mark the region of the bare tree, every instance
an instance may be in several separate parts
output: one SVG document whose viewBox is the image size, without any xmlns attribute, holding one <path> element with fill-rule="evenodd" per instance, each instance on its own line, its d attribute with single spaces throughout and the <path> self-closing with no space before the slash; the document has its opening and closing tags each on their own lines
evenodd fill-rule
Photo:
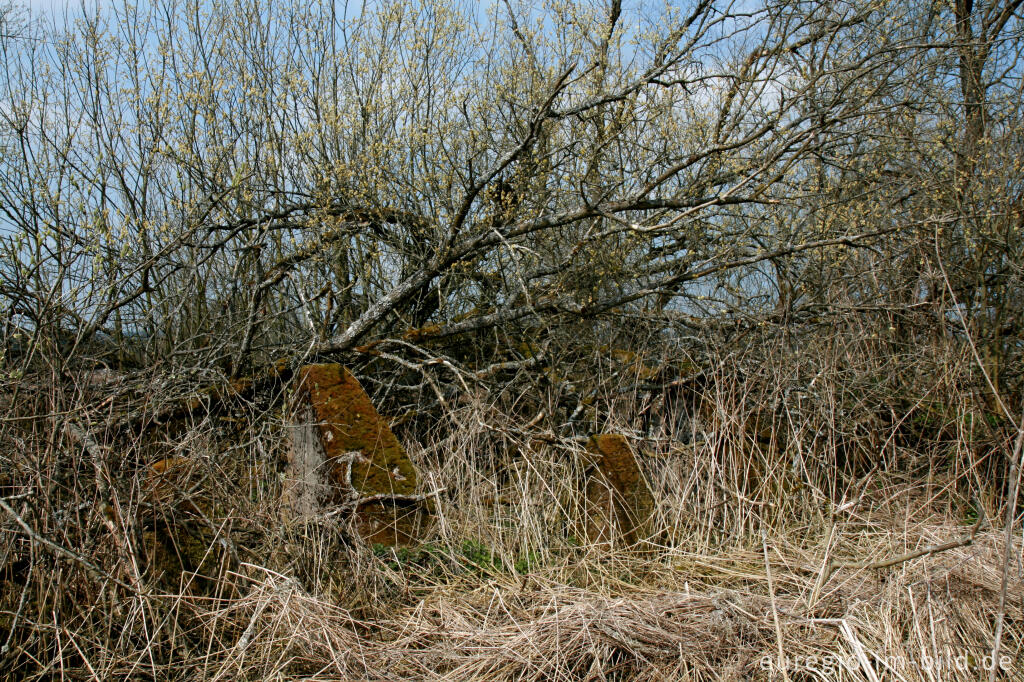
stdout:
<svg viewBox="0 0 1024 682">
<path fill-rule="evenodd" d="M 946 333 L 948 310 L 933 254 L 937 227 L 955 293 L 984 332 L 999 363 L 1012 346 L 997 339 L 1018 324 L 1019 177 L 1011 158 L 1019 145 L 1018 5 L 921 7 L 913 3 L 810 3 L 779 0 L 756 6 L 699 2 L 657 10 L 614 2 L 539 10 L 512 0 L 495 3 L 488 13 L 457 3 L 390 2 L 364 8 L 334 3 L 206 6 L 185 0 L 83 11 L 64 30 L 33 41 L 9 41 L 0 186 L 6 232 L 2 286 L 8 322 L 62 357 L 91 355 L 126 364 L 215 369 L 237 376 L 283 355 L 336 356 L 373 348 L 419 361 L 438 354 L 472 372 L 502 362 L 534 363 L 515 343 L 600 335 L 629 323 L 649 335 L 780 322 L 787 335 L 798 325 L 857 310 L 900 332 Z"/>
</svg>

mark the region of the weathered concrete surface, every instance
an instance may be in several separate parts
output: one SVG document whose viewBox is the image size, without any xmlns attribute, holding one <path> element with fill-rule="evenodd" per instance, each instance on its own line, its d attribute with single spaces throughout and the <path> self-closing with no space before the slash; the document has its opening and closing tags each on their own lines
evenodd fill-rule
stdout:
<svg viewBox="0 0 1024 682">
<path fill-rule="evenodd" d="M 430 514 L 429 504 L 413 500 L 418 476 L 409 457 L 354 376 L 338 363 L 303 366 L 297 373 L 297 386 L 293 402 L 293 422 L 289 429 L 290 443 L 289 462 L 284 493 L 286 505 L 297 515 L 315 514 L 325 505 L 352 505 L 358 533 L 370 543 L 410 544 L 421 534 Z"/>
<path fill-rule="evenodd" d="M 213 588 L 225 561 L 230 561 L 208 520 L 212 516 L 217 516 L 219 510 L 214 509 L 211 492 L 202 485 L 195 485 L 202 480 L 194 460 L 184 456 L 170 456 L 150 464 L 143 483 L 144 497 L 155 512 L 140 519 L 145 529 L 140 534 L 139 550 L 146 579 L 170 589 L 181 589 L 187 584 L 190 590 L 202 592 Z"/>
<path fill-rule="evenodd" d="M 321 443 L 321 431 L 318 425 L 313 408 L 307 403 L 302 403 L 295 406 L 292 422 L 286 426 L 288 439 L 287 470 L 282 486 L 282 501 L 284 508 L 294 515 L 301 517 L 307 517 L 318 513 L 327 498 L 330 489 L 327 480 L 328 469 L 326 460 L 327 456 Z"/>
<path fill-rule="evenodd" d="M 593 435 L 588 441 L 587 450 L 594 462 L 586 487 L 586 527 L 588 538 L 593 543 L 623 543 L 631 546 L 647 539 L 649 522 L 654 509 L 653 495 L 644 478 L 633 451 L 624 437 L 616 434 Z"/>
</svg>

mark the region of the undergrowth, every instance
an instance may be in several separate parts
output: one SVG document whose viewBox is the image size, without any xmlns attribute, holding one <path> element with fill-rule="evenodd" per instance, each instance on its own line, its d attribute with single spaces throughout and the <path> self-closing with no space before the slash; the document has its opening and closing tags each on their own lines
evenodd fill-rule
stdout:
<svg viewBox="0 0 1024 682">
<path fill-rule="evenodd" d="M 419 544 L 407 547 L 367 546 L 335 515 L 289 521 L 279 504 L 283 459 L 281 393 L 240 400 L 220 411 L 197 408 L 163 423 L 144 419 L 124 428 L 112 406 L 147 395 L 151 414 L 195 388 L 155 374 L 96 385 L 95 374 L 34 376 L 5 384 L 0 497 L 4 503 L 0 554 L 0 668 L 7 679 L 168 679 L 793 680 L 974 680 L 982 678 L 998 609 L 1006 611 L 998 679 L 1020 679 L 1024 634 L 1020 547 L 1013 547 L 1007 598 L 1000 608 L 1006 461 L 1016 431 L 965 388 L 969 360 L 951 355 L 923 383 L 916 401 L 893 392 L 890 368 L 866 351 L 851 368 L 849 349 L 818 349 L 814 354 L 764 360 L 732 355 L 729 365 L 714 362 L 691 396 L 608 390 L 588 430 L 627 434 L 638 453 L 656 504 L 648 536 L 635 545 L 588 541 L 582 499 L 586 462 L 581 438 L 559 433 L 544 419 L 524 427 L 536 406 L 512 406 L 483 394 L 449 403 L 427 426 L 401 430 L 426 492 L 437 492 L 434 522 Z M 965 543 L 878 566 L 888 560 L 963 538 Z M 77 424 L 92 442 L 76 437 L 68 425 Z"/>
</svg>

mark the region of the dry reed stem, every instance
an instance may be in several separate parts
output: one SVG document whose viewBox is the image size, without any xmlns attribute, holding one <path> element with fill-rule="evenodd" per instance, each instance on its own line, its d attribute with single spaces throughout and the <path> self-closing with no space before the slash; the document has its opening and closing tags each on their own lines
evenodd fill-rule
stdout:
<svg viewBox="0 0 1024 682">
<path fill-rule="evenodd" d="M 816 372 L 808 383 L 821 395 L 790 401 L 787 417 L 771 422 L 769 438 L 753 438 L 745 429 L 782 391 L 750 379 L 722 381 L 707 390 L 714 404 L 706 423 L 689 423 L 695 436 L 688 445 L 671 440 L 645 464 L 656 497 L 655 532 L 641 547 L 612 549 L 587 543 L 581 529 L 579 444 L 538 426 L 535 438 L 510 411 L 480 398 L 449 408 L 444 423 L 408 450 L 439 495 L 437 524 L 423 547 L 405 555 L 353 545 L 338 518 L 322 518 L 300 526 L 279 523 L 273 417 L 253 411 L 229 439 L 212 420 L 199 419 L 176 437 L 126 443 L 121 459 L 108 461 L 110 484 L 141 529 L 157 518 L 193 524 L 211 546 L 222 541 L 233 550 L 203 568 L 203 579 L 187 570 L 172 583 L 162 582 L 151 566 L 140 569 L 145 591 L 116 588 L 91 577 L 125 575 L 130 568 L 110 542 L 87 458 L 70 474 L 48 434 L 26 436 L 0 423 L 19 444 L 4 455 L 31 474 L 46 502 L 6 517 L 1 552 L 32 557 L 22 586 L 13 566 L 2 583 L 0 616 L 18 613 L 6 660 L 38 679 L 56 671 L 69 677 L 237 680 L 770 680 L 787 676 L 793 680 L 977 680 L 992 641 L 1002 587 L 1004 552 L 1018 558 L 995 514 L 993 527 L 965 523 L 962 495 L 987 457 L 965 436 L 951 446 L 963 460 L 945 469 L 928 465 L 928 476 L 914 475 L 893 463 L 945 456 L 899 444 L 891 433 L 852 438 L 842 447 L 883 450 L 886 463 L 839 473 L 841 383 Z M 1024 583 L 1012 570 L 1007 576 L 1003 648 L 1015 668 L 998 673 L 1011 680 L 1024 644 Z M 143 483 L 152 460 L 172 456 L 188 460 L 182 485 L 166 499 L 146 498 Z M 597 428 L 623 432 L 633 423 L 627 403 Z M 0 501 L 29 500 L 24 483 Z M 76 553 L 58 561 L 47 541 Z M 976 506 L 990 513 L 995 504 L 989 491 Z M 970 528 L 972 543 L 948 544 Z M 899 413 L 894 430 L 911 419 Z"/>
</svg>

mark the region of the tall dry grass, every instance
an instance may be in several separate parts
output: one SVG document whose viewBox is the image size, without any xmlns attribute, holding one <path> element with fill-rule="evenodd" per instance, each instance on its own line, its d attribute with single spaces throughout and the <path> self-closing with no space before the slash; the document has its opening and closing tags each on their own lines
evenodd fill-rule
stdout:
<svg viewBox="0 0 1024 682">
<path fill-rule="evenodd" d="M 574 388 L 590 401 L 572 430 L 554 418 L 556 378 L 529 392 L 463 394 L 403 432 L 426 491 L 438 491 L 436 521 L 419 548 L 365 547 L 342 519 L 329 515 L 299 524 L 285 520 L 278 505 L 281 470 L 281 396 L 267 395 L 207 412 L 201 406 L 168 423 L 139 422 L 129 429 L 112 429 L 125 405 L 154 414 L 197 385 L 157 374 L 99 379 L 95 373 L 28 374 L 3 386 L 0 566 L 0 667 L 8 679 L 625 680 L 975 680 L 983 678 L 999 606 L 1003 566 L 1006 471 L 1013 426 L 988 412 L 969 356 L 953 347 L 914 351 L 857 331 L 712 349 L 686 366 L 701 367 L 700 377 L 658 381 L 611 363 Z M 588 430 L 629 434 L 657 503 L 649 537 L 635 547 L 587 541 L 582 500 L 586 462 L 580 435 Z M 1014 530 L 998 679 L 1020 679 L 1024 641 L 1020 531 Z M 859 567 L 964 537 L 983 515 L 972 542 L 879 568 Z M 630 362 L 661 363 L 667 352 L 639 349 Z M 74 436 L 70 423 L 89 433 L 93 448 Z"/>
</svg>

